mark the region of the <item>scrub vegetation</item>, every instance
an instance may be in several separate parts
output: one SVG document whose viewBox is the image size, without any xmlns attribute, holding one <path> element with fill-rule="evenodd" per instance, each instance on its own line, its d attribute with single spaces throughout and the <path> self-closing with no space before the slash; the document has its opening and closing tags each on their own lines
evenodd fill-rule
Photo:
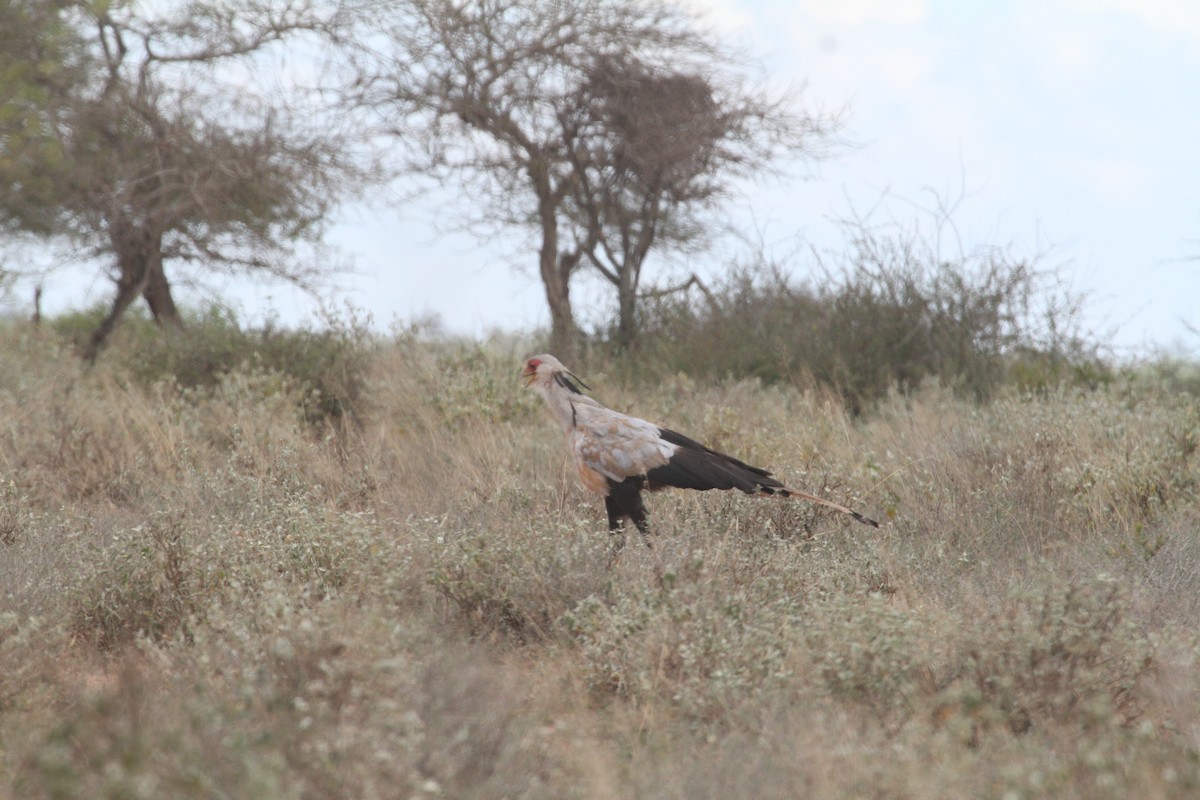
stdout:
<svg viewBox="0 0 1200 800">
<path fill-rule="evenodd" d="M 535 342 L 453 343 L 409 331 L 372 339 L 344 320 L 327 333 L 242 331 L 229 317 L 209 313 L 189 325 L 191 344 L 150 351 L 132 323 L 93 369 L 70 355 L 69 326 L 6 324 L 0 345 L 0 797 L 27 798 L 249 797 L 660 798 L 795 797 L 1193 797 L 1200 789 L 1200 406 L 1180 364 L 1118 369 L 1096 386 L 999 387 L 986 403 L 930 381 L 854 415 L 833 389 L 737 377 L 697 380 L 684 372 L 639 382 L 595 355 L 581 372 L 607 404 L 668 423 L 888 522 L 876 532 L 804 504 L 718 493 L 663 493 L 649 497 L 656 533 L 651 550 L 632 540 L 613 562 L 601 506 L 571 475 L 558 430 L 516 374 Z M 238 358 L 214 356 L 236 338 Z M 340 405 L 312 400 L 342 390 Z"/>
</svg>

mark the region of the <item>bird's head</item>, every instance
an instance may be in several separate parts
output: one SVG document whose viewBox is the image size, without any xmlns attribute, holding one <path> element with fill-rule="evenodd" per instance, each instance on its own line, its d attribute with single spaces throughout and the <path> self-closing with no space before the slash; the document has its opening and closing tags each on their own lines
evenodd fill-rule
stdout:
<svg viewBox="0 0 1200 800">
<path fill-rule="evenodd" d="M 585 388 L 590 388 L 583 381 L 566 369 L 558 359 L 548 354 L 542 354 L 528 358 L 522 371 L 522 375 L 526 380 L 526 387 L 537 387 L 550 388 L 556 384 L 575 394 L 582 394 L 581 386 Z"/>
</svg>

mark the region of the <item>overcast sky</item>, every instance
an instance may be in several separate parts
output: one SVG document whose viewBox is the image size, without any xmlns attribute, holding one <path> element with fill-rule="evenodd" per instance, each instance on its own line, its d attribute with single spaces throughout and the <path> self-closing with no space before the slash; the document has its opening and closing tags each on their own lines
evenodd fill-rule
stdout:
<svg viewBox="0 0 1200 800">
<path fill-rule="evenodd" d="M 805 246 L 837 252 L 842 235 L 831 219 L 882 204 L 876 218 L 917 223 L 936 195 L 961 202 L 953 219 L 965 245 L 1011 245 L 1014 254 L 1048 253 L 1043 264 L 1060 264 L 1076 289 L 1089 293 L 1092 326 L 1117 330 L 1118 353 L 1129 354 L 1148 346 L 1200 345 L 1185 324 L 1200 327 L 1200 5 L 1192 0 L 941 0 L 703 0 L 707 23 L 763 60 L 772 82 L 804 84 L 807 103 L 849 110 L 846 132 L 858 145 L 816 168 L 798 169 L 785 181 L 755 186 L 730 203 L 730 216 L 780 257 Z M 537 255 L 528 251 L 523 272 L 512 268 L 513 242 L 486 242 L 438 231 L 446 207 L 431 202 L 394 209 L 348 209 L 331 237 L 356 263 L 357 275 L 340 279 L 341 298 L 371 314 L 379 327 L 435 314 L 449 331 L 469 334 L 546 324 L 545 300 L 533 272 Z M 249 316 L 271 311 L 286 323 L 309 320 L 315 303 L 285 288 L 226 284 L 227 300 Z M 712 276 L 736 248 L 726 247 L 693 257 L 685 268 Z M 83 302 L 64 276 L 47 281 L 47 304 Z M 598 287 L 582 285 L 576 294 L 585 314 L 602 300 Z M 650 264 L 647 279 L 665 278 L 684 265 Z M 106 283 L 87 281 L 93 299 L 107 297 Z M 798 278 L 813 261 L 800 255 L 791 262 Z"/>
</svg>

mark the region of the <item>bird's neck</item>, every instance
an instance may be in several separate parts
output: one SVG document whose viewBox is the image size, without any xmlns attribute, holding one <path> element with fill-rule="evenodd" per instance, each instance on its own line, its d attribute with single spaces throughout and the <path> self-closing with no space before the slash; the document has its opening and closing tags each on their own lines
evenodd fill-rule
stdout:
<svg viewBox="0 0 1200 800">
<path fill-rule="evenodd" d="M 581 395 L 572 395 L 554 385 L 537 385 L 537 390 L 541 393 L 552 413 L 562 426 L 565 432 L 570 433 L 575 427 L 577 417 L 573 403 L 585 403 L 589 399 Z"/>
</svg>

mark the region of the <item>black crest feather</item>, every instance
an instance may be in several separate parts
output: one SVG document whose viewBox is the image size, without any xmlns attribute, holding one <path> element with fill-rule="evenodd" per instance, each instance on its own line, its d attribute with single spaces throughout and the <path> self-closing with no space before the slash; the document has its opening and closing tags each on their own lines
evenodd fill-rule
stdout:
<svg viewBox="0 0 1200 800">
<path fill-rule="evenodd" d="M 571 392 L 582 395 L 583 393 L 581 386 L 590 390 L 589 386 L 576 376 L 570 373 L 554 373 L 554 380 L 561 386 Z"/>
</svg>

